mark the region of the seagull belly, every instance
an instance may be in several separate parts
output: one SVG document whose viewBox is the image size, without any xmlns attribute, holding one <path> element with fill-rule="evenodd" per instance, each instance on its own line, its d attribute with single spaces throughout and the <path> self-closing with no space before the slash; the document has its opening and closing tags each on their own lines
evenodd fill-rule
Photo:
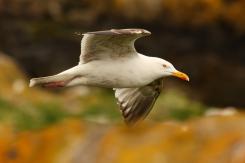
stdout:
<svg viewBox="0 0 245 163">
<path fill-rule="evenodd" d="M 97 86 L 101 87 L 114 88 L 123 88 L 140 87 L 148 84 L 152 82 L 153 80 L 149 78 L 147 78 L 147 75 L 145 75 L 144 71 L 139 68 L 134 67 L 137 65 L 129 63 L 125 64 L 122 62 L 111 62 L 107 63 L 97 62 L 99 63 L 94 62 L 96 63 L 91 63 L 89 70 L 86 75 L 86 85 Z"/>
</svg>

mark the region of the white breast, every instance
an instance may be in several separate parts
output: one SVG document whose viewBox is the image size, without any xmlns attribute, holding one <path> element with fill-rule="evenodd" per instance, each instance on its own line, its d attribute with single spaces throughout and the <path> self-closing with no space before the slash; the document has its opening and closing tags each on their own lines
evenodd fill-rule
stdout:
<svg viewBox="0 0 245 163">
<path fill-rule="evenodd" d="M 111 59 L 100 61 L 94 61 L 84 65 L 84 71 L 87 72 L 85 76 L 86 78 L 86 83 L 90 85 L 106 87 L 113 88 L 138 87 L 146 85 L 150 83 L 158 77 L 152 72 L 154 67 L 151 66 L 147 60 L 147 62 L 139 56 L 135 56 L 135 57 L 129 59 L 125 58 L 123 58 L 119 60 L 111 60 Z"/>
</svg>

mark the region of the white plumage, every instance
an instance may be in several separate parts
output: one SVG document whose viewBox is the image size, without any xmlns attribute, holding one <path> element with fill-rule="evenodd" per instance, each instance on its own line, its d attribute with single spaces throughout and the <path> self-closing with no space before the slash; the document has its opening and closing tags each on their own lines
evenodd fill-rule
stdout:
<svg viewBox="0 0 245 163">
<path fill-rule="evenodd" d="M 41 85 L 47 87 L 60 87 L 78 85 L 83 85 L 114 88 L 116 97 L 121 110 L 126 122 L 132 124 L 140 120 L 145 118 L 153 106 L 162 89 L 162 78 L 170 75 L 178 77 L 185 80 L 189 80 L 187 75 L 176 70 L 172 64 L 162 59 L 154 57 L 150 57 L 137 53 L 134 46 L 135 39 L 145 36 L 150 35 L 149 31 L 142 29 L 111 29 L 113 30 L 104 31 L 90 32 L 83 34 L 84 36 L 81 42 L 81 50 L 80 61 L 78 65 L 56 75 L 38 78 L 34 78 L 30 80 L 30 87 L 37 85 Z"/>
</svg>

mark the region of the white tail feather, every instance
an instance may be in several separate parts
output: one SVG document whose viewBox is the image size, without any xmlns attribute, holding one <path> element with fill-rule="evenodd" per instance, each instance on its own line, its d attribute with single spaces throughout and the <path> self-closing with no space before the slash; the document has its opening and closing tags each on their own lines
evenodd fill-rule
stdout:
<svg viewBox="0 0 245 163">
<path fill-rule="evenodd" d="M 54 87 L 67 86 L 68 83 L 80 76 L 78 69 L 79 71 L 79 66 L 76 66 L 72 68 L 62 72 L 56 75 L 44 77 L 36 78 L 32 78 L 30 81 L 29 87 L 32 87 L 38 85 L 46 86 L 50 87 Z"/>
</svg>

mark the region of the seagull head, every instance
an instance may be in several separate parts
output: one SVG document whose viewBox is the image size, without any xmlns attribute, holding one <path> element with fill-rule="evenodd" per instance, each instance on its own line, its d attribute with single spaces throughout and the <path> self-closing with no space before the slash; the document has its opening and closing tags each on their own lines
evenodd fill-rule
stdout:
<svg viewBox="0 0 245 163">
<path fill-rule="evenodd" d="M 161 77 L 173 76 L 181 79 L 187 81 L 189 81 L 189 76 L 184 73 L 177 70 L 176 69 L 171 63 L 163 59 L 158 58 L 154 58 L 154 62 L 158 64 L 156 64 L 157 66 L 158 72 L 160 73 Z"/>
</svg>

